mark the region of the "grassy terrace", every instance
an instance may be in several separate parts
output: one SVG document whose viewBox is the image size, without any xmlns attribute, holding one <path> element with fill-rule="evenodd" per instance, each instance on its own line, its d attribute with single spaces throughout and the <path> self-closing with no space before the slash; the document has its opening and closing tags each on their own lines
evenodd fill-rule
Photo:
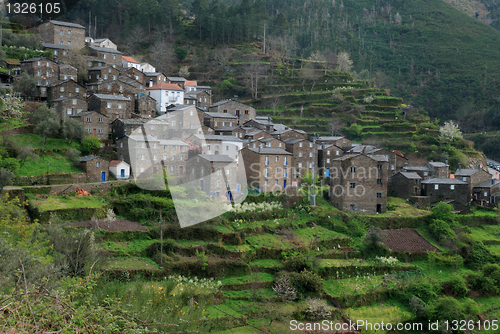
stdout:
<svg viewBox="0 0 500 334">
<path fill-rule="evenodd" d="M 67 198 L 64 198 L 60 196 L 51 195 L 46 199 L 37 198 L 33 195 L 28 195 L 31 204 L 38 209 L 39 212 L 59 210 L 69 209 L 90 208 L 97 208 L 107 204 L 102 198 L 94 196 L 78 197 L 71 196 Z"/>
</svg>

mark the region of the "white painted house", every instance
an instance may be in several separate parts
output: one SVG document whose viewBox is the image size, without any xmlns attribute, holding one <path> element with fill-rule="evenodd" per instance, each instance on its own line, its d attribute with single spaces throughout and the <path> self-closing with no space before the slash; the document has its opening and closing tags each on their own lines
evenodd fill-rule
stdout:
<svg viewBox="0 0 500 334">
<path fill-rule="evenodd" d="M 132 57 L 126 56 L 122 56 L 122 67 L 125 68 L 133 67 L 137 69 L 139 69 L 140 63 L 137 61 Z"/>
<path fill-rule="evenodd" d="M 117 179 L 128 179 L 130 176 L 130 165 L 127 163 L 123 161 L 119 160 L 111 160 L 109 164 L 109 169 L 110 173 L 114 175 Z"/>
<path fill-rule="evenodd" d="M 163 115 L 166 111 L 167 106 L 173 104 L 184 104 L 184 90 L 179 86 L 175 84 L 170 84 L 162 82 L 147 88 L 148 94 L 157 101 L 157 110 Z"/>
</svg>

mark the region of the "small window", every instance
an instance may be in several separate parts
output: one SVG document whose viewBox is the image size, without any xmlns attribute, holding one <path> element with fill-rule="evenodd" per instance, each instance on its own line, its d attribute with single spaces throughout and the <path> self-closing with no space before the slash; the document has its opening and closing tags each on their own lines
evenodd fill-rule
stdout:
<svg viewBox="0 0 500 334">
<path fill-rule="evenodd" d="M 309 147 L 312 148 L 313 147 L 313 143 L 309 143 Z"/>
<path fill-rule="evenodd" d="M 378 165 L 377 168 L 380 172 L 382 169 L 382 165 Z"/>
<path fill-rule="evenodd" d="M 485 192 L 483 193 L 484 197 L 487 197 L 489 195 L 487 194 L 489 193 Z"/>
<path fill-rule="evenodd" d="M 79 91 L 79 87 L 76 87 L 75 90 L 76 93 L 79 93 L 80 89 Z"/>
<path fill-rule="evenodd" d="M 435 184 L 434 187 L 435 190 L 438 190 L 439 189 L 439 185 L 437 184 Z"/>
<path fill-rule="evenodd" d="M 71 34 L 71 30 L 67 30 L 69 31 L 66 33 Z"/>
<path fill-rule="evenodd" d="M 107 109 L 110 109 L 111 107 L 111 103 L 107 103 Z"/>
<path fill-rule="evenodd" d="M 98 133 L 101 134 L 103 133 L 103 129 L 101 127 L 99 130 L 98 128 Z"/>
<path fill-rule="evenodd" d="M 96 162 L 96 167 L 101 167 L 101 163 L 100 162 Z"/>
<path fill-rule="evenodd" d="M 89 117 L 86 118 L 87 123 L 90 123 L 91 122 L 91 118 Z"/>
<path fill-rule="evenodd" d="M 300 149 L 301 148 L 303 147 L 303 143 L 301 141 L 299 144 Z"/>
<path fill-rule="evenodd" d="M 352 173 L 356 172 L 356 167 L 355 166 L 351 166 L 350 170 Z"/>
<path fill-rule="evenodd" d="M 61 86 L 60 88 L 60 92 L 64 92 L 65 90 L 64 86 Z"/>
<path fill-rule="evenodd" d="M 77 104 L 77 100 L 75 99 L 73 99 L 72 102 L 73 105 L 76 105 Z"/>
<path fill-rule="evenodd" d="M 118 109 L 122 109 L 123 107 L 122 103 L 121 105 L 120 103 L 118 106 Z"/>
<path fill-rule="evenodd" d="M 330 150 L 327 150 L 327 155 L 330 155 Z"/>
<path fill-rule="evenodd" d="M 249 113 L 248 109 L 247 111 L 246 109 L 244 112 L 245 115 L 248 115 Z"/>
<path fill-rule="evenodd" d="M 355 188 L 355 183 L 350 183 L 350 188 L 353 189 Z"/>
<path fill-rule="evenodd" d="M 454 185 L 450 185 L 450 190 L 454 190 Z"/>
<path fill-rule="evenodd" d="M 268 180 L 265 180 L 265 185 L 268 185 Z"/>
<path fill-rule="evenodd" d="M 330 159 L 329 158 L 325 161 L 328 163 L 330 163 Z"/>
<path fill-rule="evenodd" d="M 336 154 L 338 157 L 339 153 L 339 150 L 336 150 Z"/>
<path fill-rule="evenodd" d="M 467 179 L 464 175 L 462 178 L 463 183 L 464 182 L 468 181 L 467 180 Z"/>
<path fill-rule="evenodd" d="M 381 198 L 382 197 L 382 193 L 378 193 L 376 194 L 377 198 Z"/>
<path fill-rule="evenodd" d="M 275 185 L 278 185 L 279 184 L 277 179 L 276 181 L 275 179 Z"/>
<path fill-rule="evenodd" d="M 380 185 L 382 184 L 382 179 L 377 179 L 377 184 L 381 184 Z"/>
</svg>

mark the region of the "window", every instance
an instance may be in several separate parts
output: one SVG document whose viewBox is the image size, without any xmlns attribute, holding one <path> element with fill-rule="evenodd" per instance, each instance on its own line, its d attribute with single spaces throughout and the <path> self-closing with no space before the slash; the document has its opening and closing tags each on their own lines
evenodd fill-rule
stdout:
<svg viewBox="0 0 500 334">
<path fill-rule="evenodd" d="M 329 158 L 325 161 L 328 163 L 330 163 L 330 159 Z"/>
<path fill-rule="evenodd" d="M 79 93 L 79 87 L 77 87 L 76 89 L 75 87 L 75 92 L 78 93 Z"/>
<path fill-rule="evenodd" d="M 218 126 L 218 121 L 215 121 L 214 124 L 216 126 Z"/>
<path fill-rule="evenodd" d="M 90 133 L 93 131 L 91 129 L 87 129 L 87 132 Z"/>
<path fill-rule="evenodd" d="M 487 197 L 488 195 L 487 191 L 486 193 L 485 191 L 483 194 L 484 197 Z"/>
<path fill-rule="evenodd" d="M 71 41 L 68 41 L 68 45 L 71 45 Z"/>
<path fill-rule="evenodd" d="M 277 179 L 276 181 L 275 179 L 275 185 L 278 185 L 279 184 Z"/>
<path fill-rule="evenodd" d="M 209 152 L 211 148 L 210 145 L 207 145 L 207 146 Z"/>
<path fill-rule="evenodd" d="M 287 177 L 287 168 L 284 168 L 283 173 L 284 175 L 282 176 Z"/>
<path fill-rule="evenodd" d="M 110 109 L 111 107 L 111 103 L 107 103 L 107 109 Z"/>
<path fill-rule="evenodd" d="M 222 125 L 223 126 L 225 126 L 225 122 L 223 120 Z"/>
<path fill-rule="evenodd" d="M 424 172 L 424 176 L 428 176 L 428 172 Z"/>
<path fill-rule="evenodd" d="M 60 30 L 60 36 L 63 36 L 64 34 L 63 30 Z"/>
<path fill-rule="evenodd" d="M 327 155 L 330 155 L 330 150 L 327 150 Z"/>
<path fill-rule="evenodd" d="M 225 110 L 224 108 L 223 113 L 227 113 L 228 112 L 226 108 Z"/>
<path fill-rule="evenodd" d="M 278 146 L 281 147 L 282 147 L 282 143 L 280 142 Z"/>
<path fill-rule="evenodd" d="M 395 166 L 391 164 L 391 170 L 395 170 Z"/>
<path fill-rule="evenodd" d="M 153 160 L 157 160 L 157 156 L 155 155 L 153 155 Z"/>
<path fill-rule="evenodd" d="M 54 55 L 57 55 L 58 53 L 58 51 L 56 50 L 54 50 Z"/>
<path fill-rule="evenodd" d="M 277 155 L 275 158 L 276 163 L 277 162 L 279 161 L 279 157 Z"/>
<path fill-rule="evenodd" d="M 230 169 L 227 169 L 226 171 L 226 175 L 230 175 Z"/>
<path fill-rule="evenodd" d="M 163 160 L 167 160 L 167 156 L 165 155 L 163 155 Z"/>
<path fill-rule="evenodd" d="M 217 182 L 217 183 L 216 187 L 219 188 L 220 188 L 220 182 Z"/>
<path fill-rule="evenodd" d="M 113 59 L 116 60 L 116 55 L 113 55 Z"/>
<path fill-rule="evenodd" d="M 48 68 L 50 65 L 50 64 L 47 60 L 46 65 Z"/>
<path fill-rule="evenodd" d="M 288 157 L 284 157 L 284 165 L 287 166 L 288 164 Z"/>
<path fill-rule="evenodd" d="M 300 149 L 301 148 L 303 147 L 303 143 L 301 141 L 299 144 Z"/>
<path fill-rule="evenodd" d="M 122 109 L 123 107 L 122 103 L 121 105 L 120 103 L 118 106 L 118 109 Z"/>
<path fill-rule="evenodd" d="M 353 189 L 354 189 L 356 185 L 354 184 L 356 183 L 350 183 L 350 188 Z"/>
<path fill-rule="evenodd" d="M 226 151 L 228 151 L 229 150 L 229 146 L 227 144 L 226 146 Z"/>
<path fill-rule="evenodd" d="M 99 130 L 98 128 L 98 133 L 101 134 L 103 133 L 103 129 L 101 127 Z"/>
<path fill-rule="evenodd" d="M 73 105 L 76 105 L 77 104 L 77 100 L 75 99 L 73 99 L 72 102 Z"/>
<path fill-rule="evenodd" d="M 108 90 L 112 89 L 111 88 L 111 84 L 108 84 L 107 87 Z"/>
<path fill-rule="evenodd" d="M 310 159 L 311 157 L 312 159 L 313 154 L 311 151 L 309 154 Z"/>
<path fill-rule="evenodd" d="M 41 61 L 38 61 L 37 64 L 39 67 L 41 65 Z"/>
<path fill-rule="evenodd" d="M 350 172 L 354 173 L 355 171 L 356 173 L 356 167 L 352 166 L 350 168 Z"/>
<path fill-rule="evenodd" d="M 90 123 L 91 122 L 91 118 L 89 117 L 86 118 L 87 123 Z"/>
<path fill-rule="evenodd" d="M 41 70 L 38 70 L 37 73 L 40 77 L 41 74 Z"/>
<path fill-rule="evenodd" d="M 67 109 L 67 113 L 68 115 L 72 115 L 73 114 L 72 109 Z"/>
<path fill-rule="evenodd" d="M 65 90 L 64 86 L 61 86 L 60 88 L 60 92 L 64 92 Z"/>
<path fill-rule="evenodd" d="M 379 171 L 382 170 L 382 165 L 378 165 L 377 168 Z"/>
<path fill-rule="evenodd" d="M 299 157 L 302 157 L 303 155 L 303 153 L 301 152 L 299 152 Z"/>
<path fill-rule="evenodd" d="M 377 184 L 381 184 L 380 185 L 382 184 L 382 179 L 377 179 Z"/>
<path fill-rule="evenodd" d="M 268 166 L 269 164 L 269 156 L 266 156 L 265 159 L 265 165 Z"/>
<path fill-rule="evenodd" d="M 244 112 L 245 115 L 248 115 L 249 113 L 248 109 L 247 111 L 246 109 Z"/>
<path fill-rule="evenodd" d="M 313 147 L 313 143 L 309 143 L 309 147 L 312 148 Z"/>
<path fill-rule="evenodd" d="M 264 184 L 267 185 L 268 185 L 268 180 L 265 180 Z"/>
<path fill-rule="evenodd" d="M 377 198 L 382 198 L 382 193 L 378 193 L 376 194 Z"/>
<path fill-rule="evenodd" d="M 465 181 L 467 180 L 465 176 L 463 176 L 462 179 L 463 182 L 467 182 Z"/>
<path fill-rule="evenodd" d="M 265 168 L 265 177 L 269 177 L 269 168 Z"/>
<path fill-rule="evenodd" d="M 103 55 L 103 59 L 106 59 L 106 54 L 104 53 Z"/>
<path fill-rule="evenodd" d="M 71 30 L 68 30 L 68 34 L 71 34 Z"/>
<path fill-rule="evenodd" d="M 435 190 L 438 190 L 439 189 L 439 185 L 437 184 L 435 184 L 434 187 Z"/>
<path fill-rule="evenodd" d="M 172 159 L 174 162 L 175 158 L 175 155 L 172 155 Z"/>
<path fill-rule="evenodd" d="M 302 168 L 302 163 L 298 163 L 298 167 L 301 168 Z"/>
<path fill-rule="evenodd" d="M 279 172 L 279 168 L 275 168 L 275 174 L 278 174 Z"/>
<path fill-rule="evenodd" d="M 450 190 L 454 190 L 454 185 L 450 185 Z"/>
<path fill-rule="evenodd" d="M 101 167 L 101 163 L 100 162 L 96 162 L 96 167 Z"/>
</svg>

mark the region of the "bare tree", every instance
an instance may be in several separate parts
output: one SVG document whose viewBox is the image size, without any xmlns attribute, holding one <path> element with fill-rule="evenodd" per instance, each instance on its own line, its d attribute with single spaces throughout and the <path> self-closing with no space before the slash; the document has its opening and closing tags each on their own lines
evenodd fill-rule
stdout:
<svg viewBox="0 0 500 334">
<path fill-rule="evenodd" d="M 231 52 L 229 48 L 222 48 L 220 49 L 216 49 L 214 53 L 214 59 L 217 65 L 217 66 L 221 66 L 223 72 L 224 72 L 224 68 L 231 54 Z"/>
<path fill-rule="evenodd" d="M 276 107 L 280 104 L 282 103 L 282 99 L 281 99 L 280 95 L 275 95 L 271 98 L 271 102 L 270 103 L 273 108 L 273 115 L 277 114 L 276 113 Z"/>
<path fill-rule="evenodd" d="M 313 64 L 309 62 L 305 65 L 305 67 L 300 71 L 300 75 L 302 78 L 302 86 L 304 94 L 305 92 L 305 82 L 310 80 L 311 84 L 311 88 L 310 93 L 312 93 L 315 84 L 319 78 L 320 77 L 319 73 L 316 72 Z"/>
<path fill-rule="evenodd" d="M 339 134 L 342 129 L 343 129 L 344 125 L 341 119 L 334 114 L 332 114 L 332 116 L 330 120 L 328 122 L 328 131 L 332 134 L 330 135 L 335 136 Z"/>
<path fill-rule="evenodd" d="M 346 52 L 342 52 L 338 55 L 339 71 L 342 72 L 349 72 L 353 62 L 352 61 L 350 58 L 348 53 Z"/>
<path fill-rule="evenodd" d="M 61 57 L 60 60 L 63 62 L 68 63 L 77 68 L 78 73 L 77 82 L 81 83 L 85 82 L 87 79 L 88 61 L 84 57 L 84 56 L 80 50 L 74 48 L 67 51 L 66 55 Z"/>
<path fill-rule="evenodd" d="M 260 77 L 264 71 L 264 66 L 260 62 L 261 58 L 253 56 L 249 58 L 249 64 L 245 68 L 245 73 L 247 77 L 252 95 L 253 98 L 257 98 L 258 92 L 258 81 Z"/>
<path fill-rule="evenodd" d="M 180 68 L 179 72 L 179 76 L 181 77 L 188 78 L 190 74 L 189 69 L 189 67 L 188 66 L 184 66 Z"/>
<path fill-rule="evenodd" d="M 172 44 L 163 39 L 155 43 L 153 47 L 150 50 L 150 55 L 153 65 L 161 72 L 169 72 L 173 66 L 175 57 L 174 54 L 174 49 Z"/>
</svg>

